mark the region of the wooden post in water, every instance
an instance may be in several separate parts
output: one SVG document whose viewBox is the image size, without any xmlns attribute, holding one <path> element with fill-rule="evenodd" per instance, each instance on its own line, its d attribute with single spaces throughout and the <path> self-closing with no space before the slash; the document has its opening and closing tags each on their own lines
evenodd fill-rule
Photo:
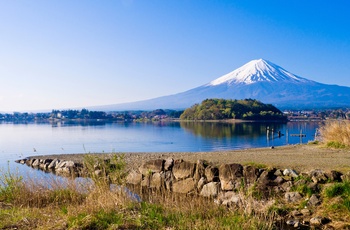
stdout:
<svg viewBox="0 0 350 230">
<path fill-rule="evenodd" d="M 269 126 L 268 126 L 266 131 L 267 139 L 268 141 L 269 137 Z"/>
<path fill-rule="evenodd" d="M 288 135 L 289 137 L 288 129 L 286 129 L 286 144 L 288 144 Z"/>
</svg>

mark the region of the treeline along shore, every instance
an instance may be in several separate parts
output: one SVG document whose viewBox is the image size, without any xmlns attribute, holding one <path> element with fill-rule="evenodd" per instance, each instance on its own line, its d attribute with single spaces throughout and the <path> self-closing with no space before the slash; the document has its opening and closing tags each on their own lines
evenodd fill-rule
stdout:
<svg viewBox="0 0 350 230">
<path fill-rule="evenodd" d="M 320 120 L 333 119 L 350 119 L 350 110 L 346 108 L 340 109 L 336 108 L 332 109 L 318 109 L 284 110 L 283 112 L 277 108 L 269 104 L 265 104 L 259 101 L 251 99 L 237 100 L 211 99 L 207 99 L 198 104 L 196 104 L 184 110 L 159 109 L 151 111 L 145 111 L 141 110 L 135 111 L 94 111 L 85 109 L 77 110 L 67 109 L 69 110 L 53 110 L 49 112 L 32 113 L 26 112 L 0 113 L 0 122 L 25 122 L 58 121 L 94 121 L 98 120 L 111 121 L 152 121 L 181 119 L 182 120 L 208 121 L 212 120 L 221 121 L 265 120 L 284 121 L 288 120 L 295 121 Z"/>
</svg>

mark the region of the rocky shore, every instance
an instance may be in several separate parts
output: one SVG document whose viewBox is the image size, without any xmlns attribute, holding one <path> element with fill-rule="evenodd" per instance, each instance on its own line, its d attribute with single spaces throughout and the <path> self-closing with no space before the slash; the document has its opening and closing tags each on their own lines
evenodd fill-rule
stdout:
<svg viewBox="0 0 350 230">
<path fill-rule="evenodd" d="M 127 184 L 138 191 L 166 191 L 174 193 L 190 195 L 197 195 L 213 199 L 217 204 L 240 209 L 247 209 L 247 203 L 255 207 L 257 213 L 259 209 L 270 210 L 278 210 L 273 214 L 288 227 L 299 229 L 320 228 L 335 229 L 349 225 L 346 217 L 341 221 L 324 211 L 326 204 L 323 190 L 335 183 L 349 181 L 350 175 L 350 163 L 349 150 L 334 150 L 312 145 L 298 145 L 273 148 L 254 149 L 219 152 L 183 153 L 128 153 L 124 154 L 128 169 Z M 37 156 L 17 161 L 21 163 L 47 171 L 51 171 L 57 174 L 69 176 L 83 176 L 84 168 L 82 163 L 84 156 L 83 154 L 65 155 Z M 110 159 L 110 154 L 97 155 L 106 159 Z M 100 168 L 96 167 L 96 175 Z"/>
<path fill-rule="evenodd" d="M 286 168 L 292 168 L 297 171 L 309 171 L 313 169 L 334 170 L 340 171 L 345 173 L 350 170 L 350 149 L 331 149 L 316 145 L 290 145 L 272 148 L 259 148 L 238 150 L 226 151 L 198 152 L 149 152 L 123 153 L 129 169 L 134 169 L 140 166 L 141 162 L 156 159 L 165 159 L 170 157 L 176 159 L 181 159 L 192 162 L 196 162 L 198 160 L 204 160 L 217 165 L 224 163 L 238 163 L 243 164 L 252 163 L 263 164 L 269 167 Z M 85 154 L 68 154 L 50 155 L 33 156 L 27 159 L 58 159 L 68 161 L 72 161 L 79 164 L 83 162 Z M 108 159 L 111 154 L 105 153 L 97 153 L 88 155 L 96 155 L 100 157 Z"/>
</svg>

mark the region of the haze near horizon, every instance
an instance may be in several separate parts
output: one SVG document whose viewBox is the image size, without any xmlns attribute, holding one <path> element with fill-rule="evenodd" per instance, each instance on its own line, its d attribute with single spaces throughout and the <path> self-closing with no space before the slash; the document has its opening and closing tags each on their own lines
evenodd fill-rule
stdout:
<svg viewBox="0 0 350 230">
<path fill-rule="evenodd" d="M 0 51 L 0 111 L 21 111 L 63 109 L 113 104 L 143 100 L 182 92 L 209 82 L 237 68 L 254 59 L 262 58 L 273 62 L 301 77 L 327 84 L 350 86 L 350 18 L 347 11 L 350 5 L 347 1 L 333 1 L 331 5 L 321 1 L 301 1 L 285 2 L 268 0 L 263 2 L 243 1 L 223 1 L 195 0 L 191 1 L 129 0 L 107 1 L 0 1 Z"/>
</svg>

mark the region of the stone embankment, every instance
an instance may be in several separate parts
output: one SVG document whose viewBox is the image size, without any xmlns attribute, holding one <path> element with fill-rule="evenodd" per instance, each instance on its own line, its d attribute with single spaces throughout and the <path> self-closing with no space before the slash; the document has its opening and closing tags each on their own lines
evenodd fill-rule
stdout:
<svg viewBox="0 0 350 230">
<path fill-rule="evenodd" d="M 27 158 L 15 161 L 16 163 L 25 164 L 28 166 L 35 168 L 40 169 L 46 172 L 51 172 L 57 175 L 69 177 L 75 177 L 84 176 L 84 169 L 83 164 L 79 162 L 75 162 L 71 160 L 61 160 L 57 158 L 53 159 L 31 158 Z"/>
<path fill-rule="evenodd" d="M 261 168 L 250 165 L 244 165 L 233 163 L 214 165 L 200 159 L 196 163 L 180 160 L 169 159 L 157 159 L 145 161 L 136 169 L 130 170 L 127 177 L 127 184 L 132 187 L 139 187 L 143 189 L 165 191 L 182 194 L 193 194 L 211 198 L 218 204 L 241 209 L 247 209 L 248 205 L 257 212 L 264 210 L 277 210 L 280 220 L 292 228 L 301 229 L 313 227 L 332 227 L 332 220 L 317 210 L 323 203 L 321 194 L 322 188 L 328 183 L 339 182 L 349 179 L 350 175 L 335 171 L 325 172 L 319 169 L 303 173 L 299 173 L 291 169 Z M 17 162 L 61 175 L 70 176 L 82 176 L 84 171 L 83 164 L 70 161 L 61 161 L 57 159 L 30 159 Z M 310 193 L 302 192 L 306 190 Z"/>
</svg>

